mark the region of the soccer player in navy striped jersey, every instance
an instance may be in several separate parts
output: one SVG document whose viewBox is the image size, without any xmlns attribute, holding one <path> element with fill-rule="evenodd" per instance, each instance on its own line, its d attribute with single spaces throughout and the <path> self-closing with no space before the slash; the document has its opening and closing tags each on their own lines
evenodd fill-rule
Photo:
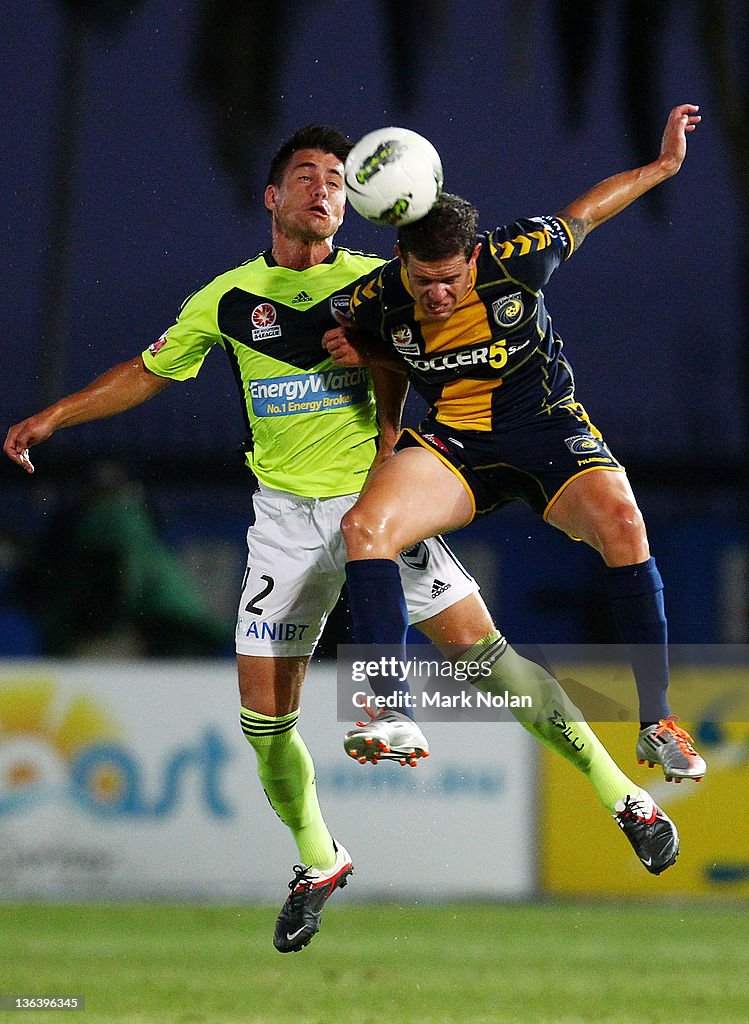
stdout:
<svg viewBox="0 0 749 1024">
<path fill-rule="evenodd" d="M 424 218 L 400 228 L 397 259 L 371 272 L 356 288 L 350 308 L 369 355 L 354 352 L 355 335 L 343 324 L 326 335 L 325 344 L 340 365 L 378 363 L 401 369 L 430 407 L 420 429 L 403 431 L 396 456 L 381 467 L 342 524 L 348 552 L 347 575 L 356 638 L 363 644 L 385 635 L 390 644 L 401 642 L 404 624 L 394 617 L 386 629 L 379 604 L 384 588 L 398 585 L 387 565 L 394 552 L 427 536 L 462 528 L 475 517 L 519 497 L 555 527 L 597 549 L 606 563 L 612 612 L 624 642 L 629 645 L 640 705 L 640 729 L 636 750 L 639 762 L 660 763 L 668 780 L 700 779 L 707 768 L 688 733 L 677 725 L 667 702 L 668 674 L 667 630 L 662 581 L 626 474 L 575 397 L 573 376 L 552 323 L 541 290 L 555 269 L 579 247 L 588 233 L 679 170 L 686 154 L 686 137 L 701 121 L 695 105 L 683 104 L 671 110 L 656 161 L 602 181 L 555 216 L 529 218 L 478 235 L 475 208 L 459 197 L 444 195 Z M 372 589 L 375 571 L 383 575 L 382 587 Z"/>
</svg>

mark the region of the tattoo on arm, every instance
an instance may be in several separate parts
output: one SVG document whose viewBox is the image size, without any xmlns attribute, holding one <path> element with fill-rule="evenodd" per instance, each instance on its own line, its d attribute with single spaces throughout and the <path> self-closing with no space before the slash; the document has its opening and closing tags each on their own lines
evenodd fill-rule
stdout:
<svg viewBox="0 0 749 1024">
<path fill-rule="evenodd" d="M 587 235 L 588 231 L 588 227 L 585 221 L 579 218 L 562 214 L 563 219 L 569 228 L 572 235 L 575 249 L 579 248 Z"/>
</svg>

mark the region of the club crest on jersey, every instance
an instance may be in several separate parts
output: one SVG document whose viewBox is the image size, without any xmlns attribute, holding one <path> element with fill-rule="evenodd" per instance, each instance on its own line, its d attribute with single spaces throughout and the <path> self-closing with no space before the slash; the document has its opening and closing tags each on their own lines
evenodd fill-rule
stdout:
<svg viewBox="0 0 749 1024">
<path fill-rule="evenodd" d="M 419 355 L 419 348 L 417 343 L 413 341 L 413 335 L 410 327 L 406 324 L 401 324 L 391 328 L 391 335 L 392 343 L 400 355 L 413 356 Z"/>
<path fill-rule="evenodd" d="M 254 341 L 276 337 L 280 337 L 282 332 L 280 326 L 276 324 L 277 316 L 277 312 L 275 308 L 271 303 L 263 302 L 256 306 L 252 312 L 251 319 L 253 325 L 252 336 Z"/>
<path fill-rule="evenodd" d="M 596 439 L 588 435 L 575 435 L 565 439 L 565 443 L 572 454 L 577 455 L 585 455 L 602 450 L 602 444 Z"/>
<path fill-rule="evenodd" d="M 511 327 L 517 324 L 523 316 L 524 308 L 520 291 L 507 296 L 503 296 L 492 303 L 492 309 L 495 320 L 500 326 L 507 328 Z"/>
<path fill-rule="evenodd" d="M 329 305 L 331 315 L 337 312 L 347 317 L 350 317 L 350 296 L 346 294 L 340 294 L 329 297 Z"/>
</svg>

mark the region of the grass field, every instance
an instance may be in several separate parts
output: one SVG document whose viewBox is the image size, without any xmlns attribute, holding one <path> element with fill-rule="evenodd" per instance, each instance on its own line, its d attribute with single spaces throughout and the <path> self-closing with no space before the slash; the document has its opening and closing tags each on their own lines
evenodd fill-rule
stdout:
<svg viewBox="0 0 749 1024">
<path fill-rule="evenodd" d="M 740 906 L 600 904 L 398 906 L 361 904 L 345 906 L 343 900 L 327 909 L 321 932 L 304 952 L 281 956 L 270 943 L 276 908 L 161 906 L 0 906 L 0 995 L 84 995 L 85 1011 L 64 1013 L 64 1019 L 89 1024 L 109 1022 L 163 1024 L 382 1024 L 421 1021 L 438 1024 L 745 1024 L 749 1018 L 749 918 Z M 1 1019 L 37 1022 L 59 1020 L 61 1012 L 0 1012 Z"/>
</svg>

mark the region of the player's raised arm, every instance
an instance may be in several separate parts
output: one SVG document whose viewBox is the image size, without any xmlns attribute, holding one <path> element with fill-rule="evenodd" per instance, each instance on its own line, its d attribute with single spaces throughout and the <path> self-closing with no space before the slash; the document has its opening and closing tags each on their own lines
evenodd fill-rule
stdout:
<svg viewBox="0 0 749 1024">
<path fill-rule="evenodd" d="M 58 429 L 112 416 L 138 405 L 162 391 L 171 382 L 146 369 L 140 356 L 111 368 L 80 391 L 65 397 L 42 411 L 16 424 L 9 429 L 3 449 L 7 456 L 31 474 L 35 471 L 29 456 L 29 449 L 47 439 Z"/>
<path fill-rule="evenodd" d="M 701 119 L 697 112 L 699 107 L 692 104 L 680 104 L 670 112 L 663 135 L 659 155 L 655 161 L 644 166 L 617 174 L 601 182 L 578 197 L 558 214 L 568 225 L 573 235 L 575 246 L 579 246 L 589 232 L 620 212 L 646 192 L 676 174 L 679 170 L 686 156 L 686 135 L 695 130 Z"/>
</svg>

